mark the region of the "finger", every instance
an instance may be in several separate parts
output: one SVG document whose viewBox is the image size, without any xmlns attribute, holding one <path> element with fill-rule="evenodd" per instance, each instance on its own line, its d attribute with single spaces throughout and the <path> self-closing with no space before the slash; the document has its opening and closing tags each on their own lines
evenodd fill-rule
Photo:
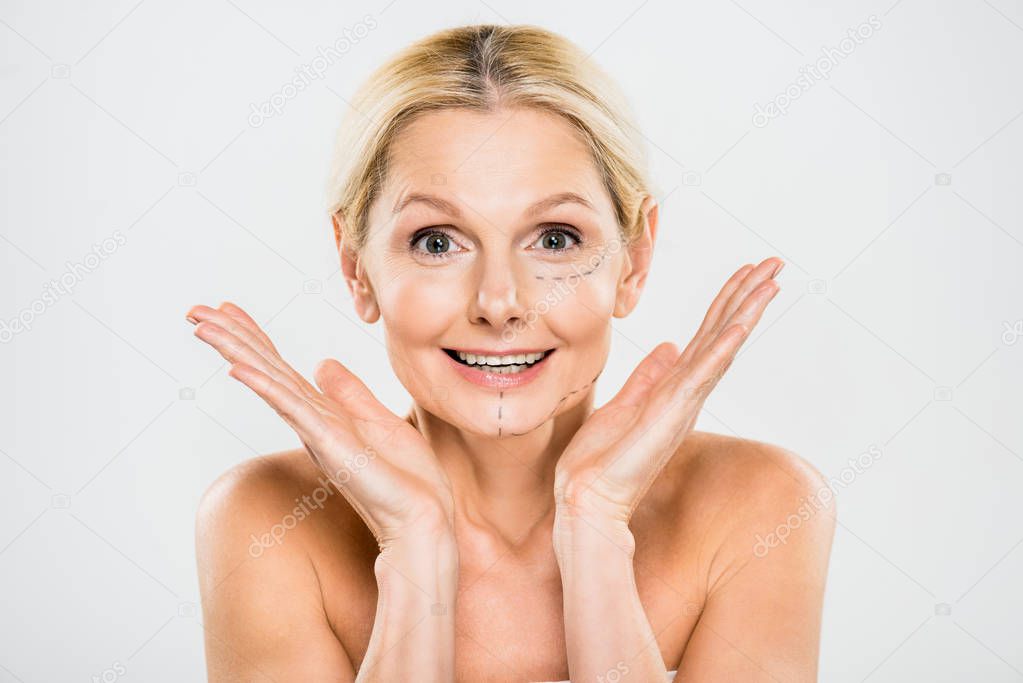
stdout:
<svg viewBox="0 0 1023 683">
<path fill-rule="evenodd" d="M 315 392 L 315 388 L 286 362 L 272 346 L 265 343 L 254 333 L 237 319 L 223 311 L 200 305 L 192 308 L 188 313 L 191 317 L 200 321 L 208 321 L 213 322 L 252 348 L 254 352 L 261 356 L 280 373 L 289 376 L 294 383 L 304 391 L 311 395 Z"/>
<path fill-rule="evenodd" d="M 700 405 L 695 398 L 695 392 L 687 391 L 688 385 L 696 383 L 697 374 L 701 377 L 706 373 L 707 358 L 701 358 L 702 364 L 695 368 L 674 368 L 665 373 L 662 379 L 669 378 L 667 382 L 648 390 L 648 400 L 633 428 L 618 443 L 621 453 L 601 472 L 600 477 L 609 482 L 648 482 L 660 472 L 666 462 L 673 456 L 678 445 L 678 436 L 687 434 Z M 737 333 L 729 329 L 729 334 L 722 336 L 725 341 Z M 738 333 L 742 331 L 741 326 L 735 326 Z"/>
<path fill-rule="evenodd" d="M 671 369 L 679 353 L 677 346 L 669 341 L 660 344 L 644 358 L 634 370 L 622 388 L 610 403 L 620 406 L 632 406 L 639 405 L 650 391 Z"/>
<path fill-rule="evenodd" d="M 752 331 L 758 323 L 768 304 L 780 290 L 780 284 L 773 280 L 768 280 L 757 287 L 734 314 L 728 324 L 740 323 L 745 326 L 748 330 Z"/>
<path fill-rule="evenodd" d="M 657 438 L 664 438 L 664 434 L 674 434 L 685 431 L 695 420 L 707 396 L 716 385 L 749 332 L 742 324 L 736 324 L 728 327 L 703 354 L 696 358 L 692 364 L 682 367 L 668 375 L 668 379 L 662 386 L 657 388 L 649 403 L 649 408 L 639 421 Z"/>
<path fill-rule="evenodd" d="M 381 491 L 393 486 L 395 472 L 383 470 L 385 463 L 382 459 L 371 466 L 360 467 L 356 458 L 369 452 L 369 447 L 362 443 L 351 430 L 330 423 L 322 412 L 302 395 L 295 392 L 266 374 L 244 363 L 235 363 L 228 374 L 240 381 L 262 398 L 294 429 L 321 470 L 344 492 L 354 492 L 355 497 L 345 496 L 368 522 L 374 519 L 362 502 L 362 495 L 371 491 Z M 353 476 L 353 467 L 357 468 L 358 476 Z"/>
<path fill-rule="evenodd" d="M 702 334 L 710 330 L 718 320 L 722 312 L 725 308 L 731 296 L 745 278 L 754 268 L 753 264 L 745 264 L 730 277 L 723 286 L 709 308 L 703 320 L 699 329 L 694 337 L 698 337 Z"/>
<path fill-rule="evenodd" d="M 372 420 L 384 419 L 393 414 L 376 399 L 365 383 L 336 359 L 326 359 L 318 363 L 314 371 L 314 380 L 324 395 L 335 401 L 351 415 L 359 419 Z"/>
<path fill-rule="evenodd" d="M 627 446 L 622 455 L 606 468 L 602 476 L 609 476 L 616 481 L 624 481 L 658 472 L 692 427 L 706 398 L 732 363 L 738 350 L 760 317 L 767 304 L 780 288 L 775 282 L 767 282 L 754 291 L 736 317 L 738 321 L 731 324 L 699 355 L 689 364 L 677 365 L 665 375 L 667 381 L 647 392 L 651 397 L 634 430 L 626 439 Z M 662 455 L 651 461 L 642 455 L 652 450 Z"/>
<path fill-rule="evenodd" d="M 752 330 L 766 306 L 780 289 L 780 285 L 771 278 L 764 280 L 739 302 L 738 306 L 720 326 L 721 331 L 736 323 L 743 323 L 748 330 Z M 702 349 L 696 352 L 701 353 Z"/>
<path fill-rule="evenodd" d="M 234 303 L 224 301 L 219 307 L 219 309 L 237 320 L 268 347 L 276 353 L 280 354 L 272 341 L 265 333 L 257 322 L 245 311 Z"/>
<path fill-rule="evenodd" d="M 223 309 L 223 303 L 220 310 L 203 305 L 194 306 L 189 312 L 189 317 L 201 321 L 208 320 L 216 323 L 236 336 L 245 341 L 258 350 L 263 346 L 268 353 L 262 354 L 267 356 L 276 354 L 276 350 L 262 331 L 255 331 L 242 319 Z"/>
<path fill-rule="evenodd" d="M 773 278 L 785 263 L 776 257 L 769 257 L 750 270 L 733 289 L 717 316 L 705 335 L 692 345 L 687 347 L 679 361 L 680 366 L 691 362 L 694 356 L 698 355 L 714 342 L 724 329 L 732 323 L 731 319 L 735 312 L 757 287 L 764 282 Z"/>
<path fill-rule="evenodd" d="M 683 383 L 683 393 L 687 395 L 688 400 L 696 402 L 701 405 L 723 375 L 725 370 L 731 363 L 739 348 L 750 333 L 750 328 L 740 322 L 728 327 L 718 338 L 698 364 L 693 375 L 688 381 Z"/>
<path fill-rule="evenodd" d="M 707 337 L 716 326 L 727 305 L 730 298 L 746 277 L 754 268 L 754 264 L 745 264 L 728 279 L 713 301 L 696 333 L 684 349 L 680 359 L 690 357 L 694 351 L 704 345 Z"/>
<path fill-rule="evenodd" d="M 666 464 L 675 454 L 678 447 L 690 431 L 700 411 L 703 399 L 716 382 L 706 378 L 699 382 L 690 377 L 688 382 L 674 382 L 674 392 L 668 387 L 657 387 L 635 426 L 620 443 L 622 453 L 602 471 L 600 477 L 612 482 L 645 481 L 643 495 Z M 722 360 L 737 349 L 745 332 L 741 325 L 735 325 L 720 337 L 716 355 Z"/>
<path fill-rule="evenodd" d="M 746 276 L 731 296 L 716 326 L 716 332 L 720 332 L 732 323 L 731 318 L 753 291 L 763 283 L 773 278 L 785 263 L 776 257 L 769 257 L 763 261 Z"/>
<path fill-rule="evenodd" d="M 723 332 L 698 355 L 691 362 L 694 366 L 692 372 L 699 373 L 701 368 L 706 368 L 702 356 L 709 356 L 710 362 L 714 364 L 723 336 L 730 334 L 739 334 L 738 342 L 735 346 L 731 357 L 727 358 L 722 366 L 716 368 L 714 383 L 717 381 L 731 363 L 738 349 L 759 321 L 766 307 L 780 289 L 780 285 L 771 279 L 763 282 L 743 301 L 741 306 L 731 317 Z M 742 329 L 741 335 L 733 330 L 738 324 Z M 707 378 L 701 378 L 698 383 L 706 383 Z"/>
<path fill-rule="evenodd" d="M 234 362 L 227 374 L 246 385 L 280 415 L 296 432 L 304 443 L 321 448 L 326 445 L 328 428 L 321 413 L 300 394 L 258 369 L 244 362 Z"/>
<path fill-rule="evenodd" d="M 269 376 L 276 381 L 285 385 L 293 391 L 305 394 L 304 390 L 289 376 L 282 372 L 247 344 L 214 322 L 206 320 L 197 324 L 194 330 L 195 336 L 214 347 L 223 358 L 232 364 L 241 362 Z"/>
</svg>

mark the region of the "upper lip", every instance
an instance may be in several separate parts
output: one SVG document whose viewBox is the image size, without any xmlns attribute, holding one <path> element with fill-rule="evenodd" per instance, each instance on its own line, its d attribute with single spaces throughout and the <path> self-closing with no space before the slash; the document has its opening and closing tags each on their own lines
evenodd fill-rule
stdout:
<svg viewBox="0 0 1023 683">
<path fill-rule="evenodd" d="M 505 356 L 544 353 L 554 350 L 553 348 L 531 349 L 490 350 L 458 348 L 443 347 L 456 352 L 471 354 L 477 356 Z"/>
</svg>

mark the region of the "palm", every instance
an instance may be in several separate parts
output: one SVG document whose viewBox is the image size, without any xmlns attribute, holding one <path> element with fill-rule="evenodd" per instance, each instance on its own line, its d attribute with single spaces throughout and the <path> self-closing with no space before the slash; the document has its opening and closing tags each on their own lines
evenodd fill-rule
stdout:
<svg viewBox="0 0 1023 683">
<path fill-rule="evenodd" d="M 283 360 L 267 336 L 244 310 L 226 303 L 219 310 L 203 306 L 193 307 L 189 317 L 197 323 L 195 334 L 212 346 L 232 364 L 230 374 L 258 394 L 295 430 L 314 462 L 324 471 L 366 523 L 381 544 L 398 536 L 413 525 L 451 518 L 452 507 L 451 486 L 429 445 L 415 428 L 382 405 L 362 381 L 336 360 L 325 360 L 317 366 L 315 387 Z"/>
<path fill-rule="evenodd" d="M 357 417 L 346 411 L 345 405 L 321 393 L 318 405 L 323 417 L 325 433 L 315 446 L 302 439 L 309 455 L 335 483 L 355 489 L 372 497 L 383 514 L 381 518 L 414 520 L 426 512 L 429 504 L 443 504 L 450 495 L 450 483 L 422 434 L 406 421 L 387 409 L 372 396 L 362 397 L 361 404 L 368 409 Z M 354 453 L 339 444 L 366 444 Z"/>
<path fill-rule="evenodd" d="M 628 519 L 643 496 L 691 429 L 708 394 L 734 359 L 736 353 L 779 288 L 773 278 L 780 269 L 780 261 L 768 259 L 755 268 L 744 266 L 729 279 L 713 302 L 695 336 L 681 353 L 671 342 L 661 343 L 642 361 L 616 396 L 587 419 L 567 447 L 558 464 L 555 479 L 559 503 L 592 507 L 605 514 Z"/>
</svg>

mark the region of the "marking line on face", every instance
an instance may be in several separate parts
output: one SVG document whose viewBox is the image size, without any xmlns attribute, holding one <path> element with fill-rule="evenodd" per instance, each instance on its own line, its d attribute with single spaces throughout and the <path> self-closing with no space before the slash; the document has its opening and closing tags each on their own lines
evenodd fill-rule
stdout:
<svg viewBox="0 0 1023 683">
<path fill-rule="evenodd" d="M 588 271 L 573 274 L 581 277 L 591 274 L 607 260 L 607 254 L 602 254 L 599 261 Z M 566 276 L 550 276 L 550 277 L 539 275 L 535 275 L 534 278 L 541 280 L 564 280 L 572 277 L 572 275 Z"/>
<path fill-rule="evenodd" d="M 513 436 L 518 436 L 527 434 L 533 431 L 546 422 L 569 397 L 574 394 L 585 390 L 595 383 L 602 372 L 598 372 L 596 376 L 589 382 L 583 386 L 569 392 L 559 399 L 555 406 L 541 421 L 537 426 L 525 432 L 519 433 L 510 432 L 509 434 Z M 501 407 L 499 404 L 499 419 L 501 412 Z M 501 428 L 499 424 L 499 437 L 501 433 Z M 503 391 L 499 397 L 503 398 Z"/>
</svg>

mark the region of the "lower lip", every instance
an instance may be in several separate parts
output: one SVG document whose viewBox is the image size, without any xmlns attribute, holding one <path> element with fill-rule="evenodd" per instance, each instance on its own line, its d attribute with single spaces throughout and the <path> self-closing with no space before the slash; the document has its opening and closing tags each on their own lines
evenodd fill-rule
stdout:
<svg viewBox="0 0 1023 683">
<path fill-rule="evenodd" d="M 549 364 L 549 358 L 554 352 L 547 352 L 543 360 L 520 372 L 511 374 L 499 374 L 482 371 L 458 362 L 441 349 L 441 352 L 454 367 L 461 376 L 470 382 L 483 387 L 503 389 L 521 386 L 530 382 Z"/>
</svg>

